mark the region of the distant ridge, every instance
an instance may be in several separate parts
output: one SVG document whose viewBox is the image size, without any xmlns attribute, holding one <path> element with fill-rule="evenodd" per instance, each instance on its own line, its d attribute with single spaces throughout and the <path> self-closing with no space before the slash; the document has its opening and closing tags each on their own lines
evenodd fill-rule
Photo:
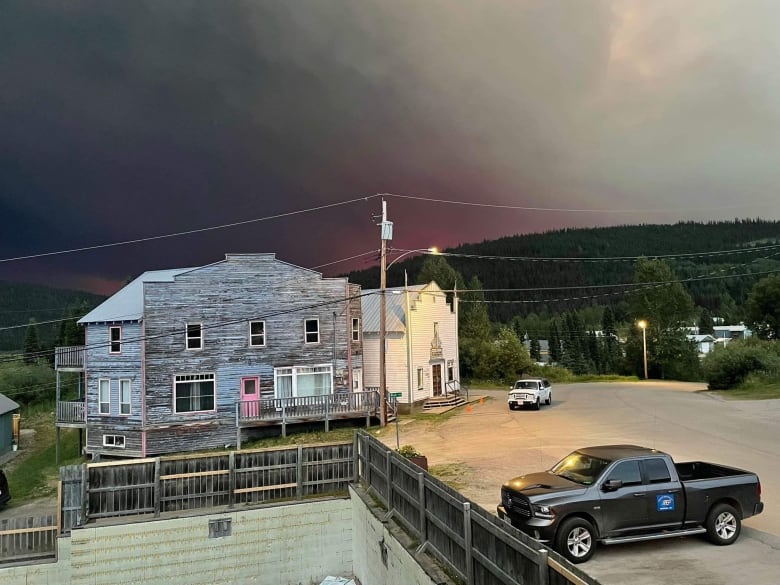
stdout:
<svg viewBox="0 0 780 585">
<path fill-rule="evenodd" d="M 780 271 L 780 248 L 770 248 L 780 242 L 780 221 L 757 219 L 736 219 L 722 222 L 681 222 L 673 224 L 648 224 L 590 228 L 570 228 L 530 234 L 502 237 L 498 239 L 460 245 L 443 251 L 447 253 L 487 256 L 573 259 L 551 261 L 505 260 L 446 257 L 447 262 L 462 274 L 467 284 L 475 275 L 486 289 L 576 287 L 568 292 L 540 291 L 486 294 L 486 299 L 496 301 L 522 300 L 539 302 L 493 304 L 489 306 L 492 318 L 506 323 L 516 314 L 551 312 L 556 313 L 595 304 L 617 304 L 623 299 L 617 288 L 611 291 L 588 289 L 587 287 L 630 283 L 635 263 L 629 259 L 589 262 L 580 259 L 679 255 L 667 260 L 679 278 L 696 278 L 704 275 L 721 276 L 744 273 L 753 274 L 770 270 Z M 758 276 L 697 281 L 686 284 L 697 304 L 717 313 L 725 294 L 741 306 Z M 403 286 L 404 269 L 408 272 L 411 285 L 415 283 L 424 258 L 416 257 L 396 264 L 388 272 L 387 286 Z M 379 272 L 377 267 L 350 273 L 350 280 L 369 288 L 378 288 Z M 720 254 L 727 250 L 739 250 L 743 253 Z"/>
<path fill-rule="evenodd" d="M 60 289 L 42 285 L 0 281 L 0 328 L 21 325 L 26 325 L 23 327 L 0 331 L 0 351 L 21 351 L 27 324 L 32 317 L 39 323 L 66 318 L 68 310 L 83 304 L 91 309 L 102 301 L 106 297 L 91 293 L 66 289 Z M 60 328 L 60 323 L 38 325 L 39 340 L 43 346 L 50 346 L 54 344 Z"/>
</svg>

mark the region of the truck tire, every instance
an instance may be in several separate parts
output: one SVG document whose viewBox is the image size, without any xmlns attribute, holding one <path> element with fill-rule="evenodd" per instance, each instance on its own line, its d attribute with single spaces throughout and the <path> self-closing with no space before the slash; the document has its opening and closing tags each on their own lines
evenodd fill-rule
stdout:
<svg viewBox="0 0 780 585">
<path fill-rule="evenodd" d="M 708 538 L 713 544 L 721 546 L 730 545 L 736 541 L 741 531 L 741 521 L 737 510 L 729 504 L 722 503 L 714 506 L 710 511 L 707 517 L 706 526 Z"/>
<path fill-rule="evenodd" d="M 547 404 L 548 406 L 552 404 L 552 396 L 551 391 L 548 395 L 546 402 L 546 406 Z"/>
<path fill-rule="evenodd" d="M 541 398 L 537 397 L 534 406 L 533 405 L 534 410 L 540 410 L 540 399 Z"/>
<path fill-rule="evenodd" d="M 567 559 L 574 564 L 584 563 L 591 558 L 595 551 L 596 543 L 596 537 L 594 529 L 590 522 L 582 518 L 574 517 L 564 521 L 557 532 L 555 542 L 555 549 Z"/>
</svg>

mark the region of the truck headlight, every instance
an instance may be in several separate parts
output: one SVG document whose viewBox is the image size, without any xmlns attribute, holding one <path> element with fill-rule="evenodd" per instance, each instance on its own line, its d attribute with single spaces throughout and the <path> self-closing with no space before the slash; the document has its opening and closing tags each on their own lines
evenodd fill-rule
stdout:
<svg viewBox="0 0 780 585">
<path fill-rule="evenodd" d="M 533 510 L 534 508 L 534 516 L 539 518 L 548 519 L 552 519 L 554 516 L 554 512 L 549 506 L 545 505 L 534 505 Z"/>
</svg>

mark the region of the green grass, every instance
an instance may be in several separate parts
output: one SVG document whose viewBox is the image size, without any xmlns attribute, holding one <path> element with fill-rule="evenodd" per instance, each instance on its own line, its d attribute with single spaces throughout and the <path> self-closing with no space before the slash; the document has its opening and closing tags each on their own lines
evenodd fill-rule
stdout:
<svg viewBox="0 0 780 585">
<path fill-rule="evenodd" d="M 259 449 L 279 446 L 302 445 L 352 441 L 355 434 L 359 428 L 366 428 L 364 427 L 345 427 L 333 429 L 329 432 L 321 431 L 313 431 L 295 432 L 290 434 L 286 437 L 279 436 L 263 438 L 250 441 L 242 442 L 241 449 Z"/>
<path fill-rule="evenodd" d="M 469 472 L 469 468 L 465 465 L 460 463 L 453 463 L 449 464 L 442 464 L 429 467 L 429 473 L 446 484 L 454 489 L 459 491 L 466 487 L 465 480 Z"/>
<path fill-rule="evenodd" d="M 593 374 L 577 375 L 569 374 L 564 377 L 541 374 L 538 376 L 545 377 L 553 383 L 574 383 L 597 382 L 636 382 L 640 379 L 635 376 L 624 376 L 613 374 L 603 375 Z M 506 383 L 502 381 L 492 380 L 469 380 L 463 383 L 473 392 L 477 389 L 492 390 L 508 390 L 514 381 Z M 526 377 L 534 377 L 532 374 Z"/>
<path fill-rule="evenodd" d="M 56 434 L 52 404 L 44 404 L 22 410 L 21 423 L 22 430 L 31 429 L 35 431 L 33 437 L 26 434 L 22 436 L 18 455 L 3 466 L 9 482 L 9 488 L 12 498 L 9 507 L 21 505 L 35 499 L 56 496 L 59 476 L 59 467 L 56 463 Z M 74 429 L 61 429 L 60 466 L 83 462 L 78 448 L 78 431 Z"/>
<path fill-rule="evenodd" d="M 760 379 L 750 378 L 747 381 L 742 383 L 739 387 L 728 390 L 714 391 L 714 393 L 728 400 L 759 400 L 776 399 L 780 398 L 780 381 L 764 381 Z"/>
</svg>

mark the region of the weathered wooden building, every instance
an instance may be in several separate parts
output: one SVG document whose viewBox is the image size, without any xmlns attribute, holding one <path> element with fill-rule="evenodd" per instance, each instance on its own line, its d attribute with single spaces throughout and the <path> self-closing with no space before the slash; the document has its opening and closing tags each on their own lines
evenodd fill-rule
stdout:
<svg viewBox="0 0 780 585">
<path fill-rule="evenodd" d="M 79 354 L 79 348 L 57 348 L 58 367 L 84 370 L 85 401 L 58 404 L 57 425 L 86 427 L 86 450 L 88 454 L 136 457 L 235 445 L 255 427 L 303 420 L 355 416 L 366 410 L 369 398 L 362 396 L 362 360 L 360 287 L 349 283 L 346 278 L 323 278 L 320 273 L 277 260 L 274 254 L 229 254 L 223 261 L 197 268 L 154 271 L 144 273 L 78 321 L 86 328 L 86 348 Z"/>
<path fill-rule="evenodd" d="M 427 284 L 386 289 L 386 386 L 388 393 L 396 396 L 399 404 L 410 405 L 459 390 L 459 360 L 457 299 L 448 302 L 446 295 L 434 281 Z M 363 324 L 364 380 L 366 387 L 379 387 L 380 319 L 380 290 L 366 290 L 362 299 Z"/>
</svg>

